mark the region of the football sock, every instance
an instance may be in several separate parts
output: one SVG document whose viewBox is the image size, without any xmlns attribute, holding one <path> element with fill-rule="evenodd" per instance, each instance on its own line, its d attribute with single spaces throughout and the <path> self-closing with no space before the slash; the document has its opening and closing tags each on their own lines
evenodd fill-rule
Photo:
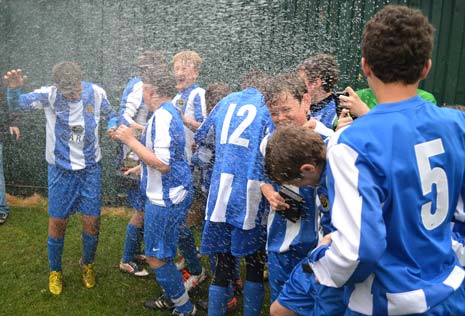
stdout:
<svg viewBox="0 0 465 316">
<path fill-rule="evenodd" d="M 227 311 L 227 304 L 228 298 L 227 291 L 229 290 L 225 287 L 211 284 L 209 288 L 208 303 L 208 316 L 225 316 Z"/>
<path fill-rule="evenodd" d="M 132 224 L 128 222 L 126 233 L 126 237 L 123 251 L 122 262 L 127 263 L 134 260 L 134 256 L 136 249 L 137 245 L 138 233 L 138 228 Z"/>
<path fill-rule="evenodd" d="M 153 270 L 157 281 L 164 291 L 164 292 L 173 302 L 177 310 L 183 313 L 188 313 L 193 310 L 193 306 L 189 300 L 188 294 L 183 284 L 182 279 L 180 272 L 176 269 L 176 265 L 171 260 L 159 268 Z"/>
<path fill-rule="evenodd" d="M 244 316 L 252 316 L 259 315 L 263 304 L 264 296 L 264 284 L 262 283 L 247 281 L 246 279 L 244 286 L 244 293 L 243 297 L 244 303 Z"/>
<path fill-rule="evenodd" d="M 188 271 L 193 275 L 199 275 L 202 271 L 202 267 L 199 259 L 197 256 L 197 251 L 193 234 L 192 230 L 184 224 L 179 227 L 179 240 L 178 247 L 182 255 L 186 261 Z"/>
<path fill-rule="evenodd" d="M 94 262 L 95 255 L 98 243 L 98 235 L 89 235 L 83 232 L 82 234 L 83 248 L 83 254 L 82 263 L 85 264 L 89 264 Z"/>
<path fill-rule="evenodd" d="M 62 271 L 62 255 L 64 243 L 64 237 L 59 238 L 55 238 L 48 236 L 48 242 L 47 240 L 48 248 L 48 259 L 49 263 L 50 271 Z"/>
</svg>

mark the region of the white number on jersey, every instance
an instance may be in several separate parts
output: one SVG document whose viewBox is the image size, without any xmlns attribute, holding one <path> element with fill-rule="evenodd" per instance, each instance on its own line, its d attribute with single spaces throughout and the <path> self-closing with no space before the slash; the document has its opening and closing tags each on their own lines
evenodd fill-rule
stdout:
<svg viewBox="0 0 465 316">
<path fill-rule="evenodd" d="M 228 108 L 224 121 L 222 129 L 221 134 L 220 144 L 225 144 L 227 143 L 245 147 L 248 147 L 249 140 L 241 137 L 241 135 L 245 130 L 252 123 L 256 116 L 257 112 L 256 107 L 250 104 L 243 105 L 239 110 L 236 115 L 240 117 L 244 116 L 247 111 L 247 116 L 231 134 L 228 141 L 228 136 L 230 125 L 231 120 L 234 112 L 236 108 L 237 104 L 232 103 Z"/>
<path fill-rule="evenodd" d="M 433 184 L 436 184 L 436 210 L 432 213 L 432 202 L 428 202 L 421 206 L 421 218 L 423 224 L 427 230 L 432 230 L 440 225 L 447 217 L 449 207 L 448 186 L 447 176 L 443 168 L 439 167 L 431 168 L 429 158 L 433 156 L 441 154 L 445 152 L 440 138 L 435 140 L 415 145 L 415 152 L 423 194 L 424 195 L 431 193 Z"/>
</svg>

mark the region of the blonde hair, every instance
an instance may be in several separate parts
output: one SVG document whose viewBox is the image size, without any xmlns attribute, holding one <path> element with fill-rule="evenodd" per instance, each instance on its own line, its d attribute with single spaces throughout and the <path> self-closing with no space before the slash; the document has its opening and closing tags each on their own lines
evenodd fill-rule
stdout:
<svg viewBox="0 0 465 316">
<path fill-rule="evenodd" d="M 172 60 L 172 64 L 179 61 L 180 62 L 192 62 L 194 66 L 195 70 L 199 71 L 202 60 L 199 54 L 194 51 L 181 51 L 174 56 Z"/>
</svg>

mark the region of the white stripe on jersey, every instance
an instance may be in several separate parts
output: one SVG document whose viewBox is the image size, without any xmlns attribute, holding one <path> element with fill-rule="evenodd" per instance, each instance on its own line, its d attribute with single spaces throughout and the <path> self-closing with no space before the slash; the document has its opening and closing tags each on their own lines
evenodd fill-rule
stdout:
<svg viewBox="0 0 465 316">
<path fill-rule="evenodd" d="M 162 206 L 166 206 L 163 197 L 163 188 L 161 184 L 162 182 L 162 176 L 161 172 L 156 169 L 147 166 L 147 183 L 146 194 L 148 199 L 154 204 Z M 153 151 L 154 146 L 152 140 L 152 130 L 153 120 L 150 120 L 146 127 L 146 147 Z"/>
<path fill-rule="evenodd" d="M 103 99 L 107 99 L 106 93 L 104 89 L 94 84 L 92 84 L 92 86 L 94 93 L 95 102 L 94 107 L 95 105 L 94 112 L 94 118 L 97 125 L 97 129 L 96 127 L 94 131 L 95 139 L 95 161 L 99 162 L 102 158 L 101 149 L 99 143 L 99 130 L 98 125 L 100 121 L 101 110 L 101 106 Z"/>
<path fill-rule="evenodd" d="M 371 315 L 373 311 L 373 297 L 371 291 L 374 278 L 374 274 L 370 274 L 362 283 L 356 283 L 354 289 L 351 294 L 349 299 L 349 303 L 348 305 L 349 309 L 354 310 L 366 315 Z"/>
<path fill-rule="evenodd" d="M 343 143 L 333 146 L 328 150 L 327 159 L 331 167 L 333 178 L 338 179 L 334 198 L 331 219 L 336 231 L 331 234 L 333 242 L 331 246 L 326 252 L 324 257 L 312 265 L 314 271 L 321 284 L 332 287 L 340 287 L 345 284 L 357 267 L 359 262 L 359 252 L 361 232 L 362 204 L 362 199 L 357 190 L 359 176 L 359 172 L 355 165 L 358 155 L 353 149 Z M 330 140 L 330 144 L 337 138 L 338 134 L 337 132 L 334 137 Z M 343 245 L 344 252 L 336 246 Z M 350 213 L 340 210 L 350 210 Z M 349 183 L 349 181 L 354 181 L 354 183 Z"/>
<path fill-rule="evenodd" d="M 82 169 L 82 162 L 85 161 L 84 150 L 84 139 L 78 142 L 74 141 L 74 139 L 70 139 L 68 142 L 69 152 L 69 157 L 70 163 L 72 170 Z M 78 126 L 85 127 L 83 112 L 83 107 L 88 106 L 83 104 L 82 99 L 77 102 L 68 102 L 69 108 L 69 126 Z M 95 129 L 96 145 L 98 146 L 98 138 L 97 129 Z M 97 150 L 98 147 L 94 148 Z"/>
<path fill-rule="evenodd" d="M 46 161 L 51 164 L 55 164 L 55 154 L 54 149 L 56 145 L 56 136 L 54 132 L 54 131 L 56 124 L 56 115 L 54 115 L 53 110 L 53 109 L 49 107 L 45 107 L 44 109 L 44 113 L 47 119 L 46 120 L 46 131 L 47 129 L 46 136 Z"/>
<path fill-rule="evenodd" d="M 260 187 L 261 181 L 253 180 L 248 179 L 247 184 L 247 191 L 246 212 L 243 224 L 242 229 L 247 230 L 252 229 L 256 226 L 255 222 L 259 208 L 260 203 L 262 198 L 262 195 Z"/>
<path fill-rule="evenodd" d="M 209 220 L 213 222 L 226 222 L 226 211 L 228 202 L 231 194 L 232 188 L 232 183 L 234 178 L 234 174 L 221 173 L 220 177 L 220 181 L 219 185 L 217 198 L 216 203 Z"/>
<path fill-rule="evenodd" d="M 462 266 L 465 266 L 465 245 L 459 242 L 454 239 L 452 239 L 452 247 L 459 261 Z"/>
<path fill-rule="evenodd" d="M 124 119 L 130 124 L 134 123 L 133 117 L 135 117 L 138 112 L 139 108 L 139 105 L 141 105 L 143 97 L 143 83 L 144 82 L 140 81 L 135 84 L 134 85 L 132 90 L 130 94 L 127 96 L 126 105 L 125 111 L 123 115 Z M 141 124 L 145 124 L 146 120 Z"/>
<path fill-rule="evenodd" d="M 165 130 L 157 129 L 154 141 L 150 148 L 161 161 L 166 165 L 170 165 L 170 160 L 171 158 L 170 153 L 170 149 L 171 137 L 169 133 L 169 127 L 170 125 L 173 118 L 169 112 L 162 108 L 157 111 L 157 115 L 155 117 L 155 126 L 158 127 L 167 126 L 168 128 Z M 148 131 L 150 134 L 150 143 L 152 136 L 152 126 Z M 163 133 L 159 132 L 163 130 Z M 149 137 L 149 135 L 146 136 Z"/>
<path fill-rule="evenodd" d="M 457 203 L 456 210 L 454 214 L 454 216 L 455 220 L 459 221 L 465 224 L 465 211 L 463 199 L 462 195 L 459 195 L 459 197 Z"/>
</svg>

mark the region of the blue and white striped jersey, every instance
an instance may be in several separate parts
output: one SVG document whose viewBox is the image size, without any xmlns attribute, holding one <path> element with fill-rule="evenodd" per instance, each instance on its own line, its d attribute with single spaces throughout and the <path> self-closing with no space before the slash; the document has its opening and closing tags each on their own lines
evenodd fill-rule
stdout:
<svg viewBox="0 0 465 316">
<path fill-rule="evenodd" d="M 166 207 L 182 202 L 191 188 L 191 171 L 185 159 L 184 149 L 185 145 L 184 126 L 180 115 L 178 111 L 171 102 L 165 102 L 157 109 L 147 123 L 145 130 L 142 136 L 142 143 L 155 154 L 158 159 L 170 166 L 170 172 L 163 173 L 142 163 L 141 186 L 141 191 L 146 193 L 147 198 L 153 204 Z"/>
<path fill-rule="evenodd" d="M 123 124 L 129 126 L 135 122 L 141 125 L 145 125 L 149 117 L 149 109 L 144 105 L 143 94 L 143 84 L 142 80 L 138 77 L 132 77 L 129 81 L 125 89 L 124 89 L 120 104 L 119 115 L 119 125 Z"/>
<path fill-rule="evenodd" d="M 328 128 L 333 129 L 335 123 L 337 119 L 336 106 L 336 101 L 334 97 L 332 93 L 329 97 L 319 102 L 325 105 L 321 109 L 319 106 L 319 109 L 314 111 L 312 109 L 310 116 L 310 117 L 315 119 L 321 122 Z"/>
<path fill-rule="evenodd" d="M 206 210 L 206 220 L 214 222 L 226 222 L 238 228 L 246 230 L 252 229 L 262 222 L 263 207 L 259 209 L 259 205 L 262 200 L 262 196 L 260 188 L 260 174 L 256 172 L 256 156 L 260 154 L 259 146 L 263 138 L 273 126 L 270 115 L 264 101 L 262 94 L 255 88 L 248 88 L 242 91 L 228 95 L 219 102 L 195 134 L 195 140 L 198 144 L 206 137 L 212 125 L 215 132 L 215 159 Z"/>
<path fill-rule="evenodd" d="M 79 170 L 95 164 L 102 159 L 98 133 L 101 113 L 106 116 L 108 128 L 116 127 L 117 115 L 108 102 L 105 91 L 97 85 L 87 82 L 82 82 L 82 93 L 79 101 L 67 101 L 55 86 L 43 87 L 27 94 L 20 94 L 20 89 L 8 90 L 8 96 L 9 102 L 17 103 L 20 109 L 43 109 L 46 117 L 46 159 L 49 164 L 68 170 Z"/>
<path fill-rule="evenodd" d="M 181 109 L 186 118 L 194 119 L 198 122 L 203 122 L 207 115 L 206 111 L 205 94 L 205 89 L 198 87 L 195 83 L 188 88 L 180 92 L 174 97 L 172 101 L 177 107 Z M 186 141 L 186 157 L 189 164 L 191 164 L 192 150 L 192 146 L 194 139 L 194 132 L 187 127 L 185 127 Z"/>
<path fill-rule="evenodd" d="M 464 279 L 465 274 L 452 248 L 450 224 L 461 194 L 465 193 L 465 114 L 459 111 L 440 108 L 418 97 L 414 97 L 403 102 L 379 104 L 367 114 L 354 121 L 350 126 L 335 133 L 328 146 L 328 188 L 331 205 L 332 222 L 336 230 L 332 235 L 332 245 L 317 248 L 311 255 L 313 272 L 323 285 L 338 287 L 348 284 L 351 288 L 349 308 L 359 313 L 373 315 L 398 315 L 422 313 L 444 300 L 458 288 Z"/>
</svg>

